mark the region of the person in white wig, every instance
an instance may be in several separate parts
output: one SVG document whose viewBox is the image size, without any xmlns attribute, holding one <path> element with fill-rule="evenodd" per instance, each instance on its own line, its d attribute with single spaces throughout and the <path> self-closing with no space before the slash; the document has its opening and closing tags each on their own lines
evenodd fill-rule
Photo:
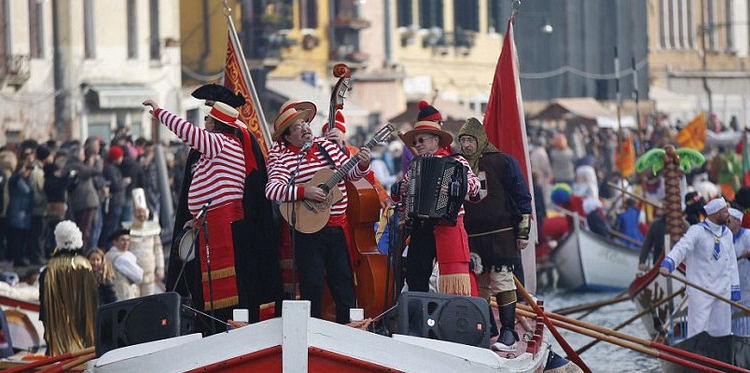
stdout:
<svg viewBox="0 0 750 373">
<path fill-rule="evenodd" d="M 57 224 L 54 231 L 56 247 L 49 262 L 40 274 L 40 319 L 44 325 L 44 337 L 47 344 L 47 354 L 54 356 L 66 353 L 79 351 L 88 347 L 94 346 L 94 319 L 99 303 L 97 282 L 91 266 L 87 258 L 82 255 L 83 240 L 81 231 L 73 221 L 66 220 Z"/>
</svg>

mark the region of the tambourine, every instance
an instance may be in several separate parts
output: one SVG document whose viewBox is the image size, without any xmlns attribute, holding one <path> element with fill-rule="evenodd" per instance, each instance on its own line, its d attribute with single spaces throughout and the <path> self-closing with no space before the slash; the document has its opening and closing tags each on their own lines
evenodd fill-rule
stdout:
<svg viewBox="0 0 750 373">
<path fill-rule="evenodd" d="M 195 257 L 195 241 L 197 238 L 197 230 L 192 228 L 184 228 L 176 237 L 173 243 L 173 247 L 176 244 L 180 259 L 184 262 L 192 261 Z"/>
</svg>

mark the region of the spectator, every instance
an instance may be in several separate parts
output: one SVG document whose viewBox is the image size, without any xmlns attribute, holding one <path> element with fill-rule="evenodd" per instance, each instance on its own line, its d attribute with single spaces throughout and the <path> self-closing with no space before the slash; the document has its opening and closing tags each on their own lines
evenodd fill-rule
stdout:
<svg viewBox="0 0 750 373">
<path fill-rule="evenodd" d="M 625 210 L 618 215 L 616 221 L 615 230 L 632 239 L 630 240 L 620 238 L 621 243 L 630 248 L 640 248 L 644 239 L 639 227 L 639 221 L 640 211 L 636 206 L 636 199 L 628 198 L 625 204 Z"/>
<path fill-rule="evenodd" d="M 114 270 L 109 262 L 105 260 L 105 253 L 101 249 L 97 248 L 89 252 L 88 259 L 91 264 L 98 286 L 99 304 L 104 305 L 118 301 L 117 300 L 114 284 L 115 274 Z"/>
<path fill-rule="evenodd" d="M 108 238 L 112 245 L 105 255 L 105 259 L 115 268 L 115 278 L 114 282 L 116 295 L 119 301 L 131 299 L 139 296 L 139 291 L 136 284 L 141 282 L 143 277 L 143 269 L 137 263 L 137 259 L 133 253 L 129 251 L 130 239 L 129 229 L 118 229 Z"/>
</svg>

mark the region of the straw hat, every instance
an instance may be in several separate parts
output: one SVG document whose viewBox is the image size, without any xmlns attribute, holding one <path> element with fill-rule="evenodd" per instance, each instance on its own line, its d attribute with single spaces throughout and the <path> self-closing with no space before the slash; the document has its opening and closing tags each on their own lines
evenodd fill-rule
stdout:
<svg viewBox="0 0 750 373">
<path fill-rule="evenodd" d="M 294 123 L 297 119 L 302 118 L 306 121 L 311 121 L 315 116 L 317 111 L 315 106 L 312 102 L 304 101 L 295 102 L 290 100 L 283 104 L 279 114 L 274 122 L 274 132 L 271 138 L 275 141 L 278 141 L 290 125 Z"/>
<path fill-rule="evenodd" d="M 238 121 L 239 113 L 236 109 L 223 102 L 216 102 L 209 108 L 205 108 L 204 111 L 207 115 L 222 123 L 241 129 L 245 128 L 245 125 L 240 121 Z"/>
<path fill-rule="evenodd" d="M 412 145 L 417 135 L 426 133 L 439 136 L 440 140 L 439 146 L 442 147 L 448 146 L 452 143 L 453 139 L 451 134 L 441 129 L 441 125 L 439 123 L 430 121 L 420 121 L 415 123 L 414 128 L 403 135 L 403 141 L 408 145 Z"/>
</svg>

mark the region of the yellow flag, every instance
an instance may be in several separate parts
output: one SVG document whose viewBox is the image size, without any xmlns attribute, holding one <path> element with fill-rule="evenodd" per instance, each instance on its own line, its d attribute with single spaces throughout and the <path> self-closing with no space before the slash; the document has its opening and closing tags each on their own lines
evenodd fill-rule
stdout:
<svg viewBox="0 0 750 373">
<path fill-rule="evenodd" d="M 677 134 L 676 140 L 681 147 L 691 148 L 701 152 L 704 149 L 706 136 L 706 124 L 705 113 L 701 112 Z"/>
<path fill-rule="evenodd" d="M 622 177 L 627 177 L 632 174 L 635 170 L 636 156 L 635 148 L 632 136 L 627 136 L 622 143 L 622 147 L 620 151 L 616 156 L 616 164 L 617 168 L 620 172 Z"/>
</svg>

